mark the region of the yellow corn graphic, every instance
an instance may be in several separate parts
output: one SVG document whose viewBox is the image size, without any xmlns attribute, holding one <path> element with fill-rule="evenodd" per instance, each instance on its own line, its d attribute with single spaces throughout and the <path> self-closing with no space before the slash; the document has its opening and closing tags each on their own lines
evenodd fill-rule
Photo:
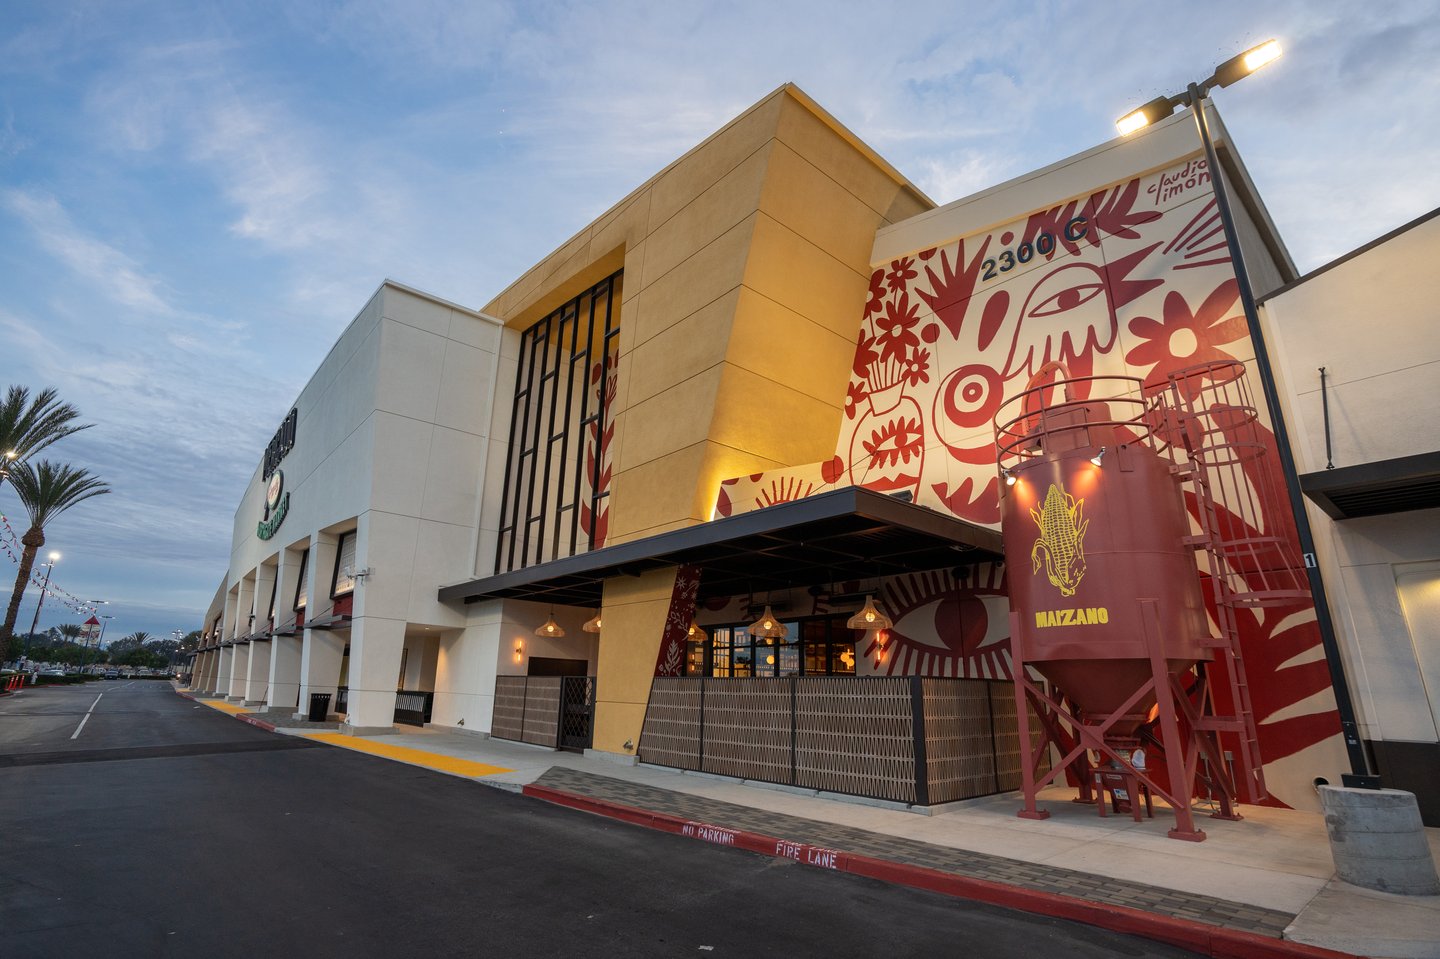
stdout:
<svg viewBox="0 0 1440 959">
<path fill-rule="evenodd" d="M 1058 486 L 1052 483 L 1039 510 L 1031 509 L 1030 513 L 1041 533 L 1031 550 L 1032 572 L 1039 572 L 1043 552 L 1048 580 L 1067 597 L 1072 596 L 1085 572 L 1083 541 L 1089 521 L 1082 518 L 1084 499 L 1078 500 Z"/>
</svg>

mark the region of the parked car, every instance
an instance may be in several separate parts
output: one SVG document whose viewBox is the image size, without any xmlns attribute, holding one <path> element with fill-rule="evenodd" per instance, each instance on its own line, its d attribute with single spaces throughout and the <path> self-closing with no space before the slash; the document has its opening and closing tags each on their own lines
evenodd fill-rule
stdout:
<svg viewBox="0 0 1440 959">
<path fill-rule="evenodd" d="M 120 679 L 120 674 L 118 670 L 111 669 L 104 672 L 104 679 L 109 680 Z"/>
<path fill-rule="evenodd" d="M 62 678 L 66 675 L 62 668 L 48 668 L 40 671 L 38 675 L 42 677 Z"/>
</svg>

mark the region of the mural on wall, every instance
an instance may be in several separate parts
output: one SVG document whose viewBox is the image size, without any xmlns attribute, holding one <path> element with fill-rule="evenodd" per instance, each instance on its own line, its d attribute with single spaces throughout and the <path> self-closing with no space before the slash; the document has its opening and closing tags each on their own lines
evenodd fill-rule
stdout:
<svg viewBox="0 0 1440 959">
<path fill-rule="evenodd" d="M 1192 160 L 1111 186 L 1002 225 L 894 261 L 873 271 L 859 331 L 836 452 L 828 462 L 729 479 L 720 488 L 715 514 L 730 515 L 851 484 L 886 492 L 910 492 L 916 502 L 978 524 L 998 526 L 1000 505 L 992 423 L 997 409 L 1049 362 L 1060 362 L 1072 377 L 1113 374 L 1142 378 L 1148 386 L 1164 383 L 1166 373 L 1212 360 L 1250 360 L 1253 354 L 1205 161 Z M 1250 610 L 1241 616 L 1241 638 L 1266 764 L 1332 742 L 1339 730 L 1311 605 L 1291 609 Z M 916 643 L 906 656 L 898 643 L 885 671 L 958 676 L 964 643 L 946 626 L 942 640 Z M 1283 503 L 1262 524 L 1293 536 L 1293 525 Z M 957 609 L 964 591 L 956 591 L 948 602 Z M 1273 433 L 1261 431 L 1273 449 Z"/>
<path fill-rule="evenodd" d="M 586 425 L 585 462 L 582 474 L 582 495 L 580 501 L 580 531 L 593 538 L 595 549 L 604 547 L 608 534 L 609 502 L 608 494 L 612 477 L 612 443 L 615 431 L 614 411 L 618 385 L 619 352 L 615 350 L 602 362 L 591 364 L 588 387 L 591 391 L 591 410 L 604 409 L 610 412 L 601 430 L 599 421 L 592 421 Z M 597 493 L 601 495 L 596 507 L 591 509 L 592 496 Z"/>
</svg>

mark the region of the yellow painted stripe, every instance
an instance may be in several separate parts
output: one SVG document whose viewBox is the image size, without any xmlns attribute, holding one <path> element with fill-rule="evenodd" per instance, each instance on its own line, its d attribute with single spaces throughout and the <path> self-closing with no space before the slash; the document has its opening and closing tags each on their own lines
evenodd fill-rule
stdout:
<svg viewBox="0 0 1440 959">
<path fill-rule="evenodd" d="M 206 701 L 201 700 L 203 704 L 220 711 L 228 713 L 233 715 L 238 713 L 250 711 L 244 706 L 214 700 Z"/>
<path fill-rule="evenodd" d="M 392 745 L 336 733 L 309 733 L 305 738 L 382 757 L 425 767 L 448 773 L 469 777 L 485 776 L 509 772 L 514 770 L 412 748 Z"/>
</svg>

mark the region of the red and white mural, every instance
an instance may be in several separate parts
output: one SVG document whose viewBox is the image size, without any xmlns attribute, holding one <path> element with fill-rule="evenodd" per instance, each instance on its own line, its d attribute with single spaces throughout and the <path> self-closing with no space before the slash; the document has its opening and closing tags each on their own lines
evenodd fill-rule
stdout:
<svg viewBox="0 0 1440 959">
<path fill-rule="evenodd" d="M 992 428 L 1000 404 L 1052 360 L 1063 363 L 1072 377 L 1116 373 L 1161 383 L 1168 372 L 1212 360 L 1250 360 L 1253 355 L 1205 161 L 1193 158 L 1169 169 L 1126 180 L 1005 224 L 900 258 L 873 271 L 862 316 L 836 453 L 828 462 L 728 480 L 720 488 L 715 515 L 731 515 L 852 483 L 885 492 L 910 491 L 916 502 L 978 524 L 999 525 L 998 479 Z M 1004 596 L 1000 572 L 981 566 L 960 583 L 948 571 L 900 578 L 883 586 L 887 609 L 897 621 L 881 671 L 941 676 L 1009 675 L 1006 629 L 993 596 Z M 1251 611 L 1241 619 L 1242 641 L 1266 765 L 1281 764 L 1311 748 L 1337 749 L 1338 726 L 1311 606 Z M 1263 523 L 1276 532 L 1292 527 L 1282 503 Z M 1283 798 L 1286 777 L 1267 770 L 1273 790 Z"/>
<path fill-rule="evenodd" d="M 617 394 L 620 356 L 618 350 L 611 352 L 605 361 L 591 364 L 587 387 L 591 392 L 589 409 L 603 408 L 612 414 L 606 418 L 602 431 L 600 422 L 591 422 L 586 426 L 585 451 L 579 512 L 580 530 L 588 537 L 593 535 L 595 549 L 605 546 L 608 535 L 609 499 L 605 494 L 609 493 L 612 476 L 612 443 L 615 431 L 614 412 Z M 594 510 L 591 505 L 592 494 L 601 496 Z"/>
</svg>

